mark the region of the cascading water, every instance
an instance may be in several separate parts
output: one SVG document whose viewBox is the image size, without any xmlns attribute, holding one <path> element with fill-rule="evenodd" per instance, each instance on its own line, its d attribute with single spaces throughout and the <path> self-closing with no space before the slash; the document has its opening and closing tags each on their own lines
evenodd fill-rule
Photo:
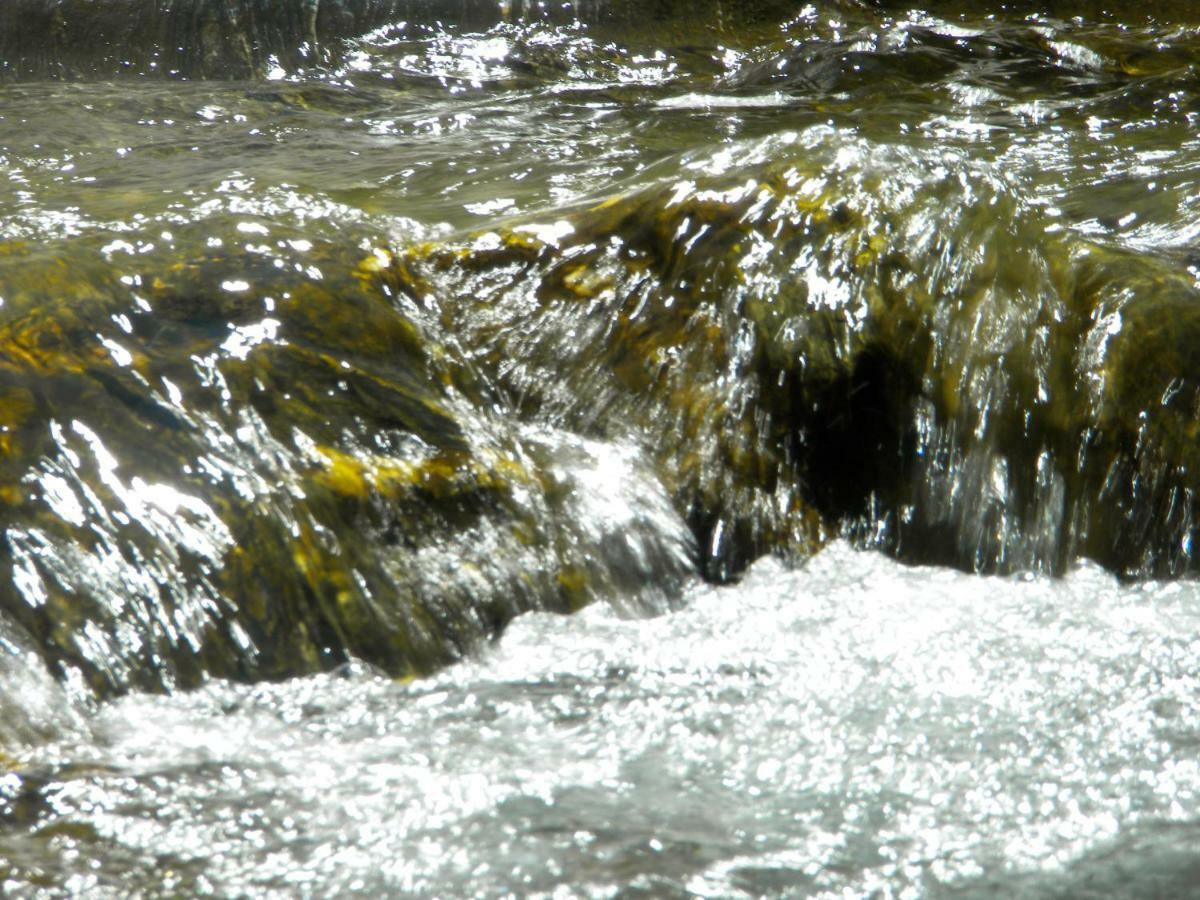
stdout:
<svg viewBox="0 0 1200 900">
<path fill-rule="evenodd" d="M 1022 2 L 582 3 L 194 0 L 13 1 L 0 10 L 0 887 L 6 895 L 837 896 L 1188 897 L 1200 882 L 1200 756 L 1195 732 L 1200 304 L 1197 107 L 1200 16 L 1186 3 Z"/>
</svg>

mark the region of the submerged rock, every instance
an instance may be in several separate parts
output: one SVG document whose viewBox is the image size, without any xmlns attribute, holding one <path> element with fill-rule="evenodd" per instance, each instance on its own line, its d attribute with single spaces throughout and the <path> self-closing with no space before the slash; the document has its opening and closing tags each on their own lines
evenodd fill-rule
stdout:
<svg viewBox="0 0 1200 900">
<path fill-rule="evenodd" d="M 361 658 L 398 675 L 422 672 L 455 658 L 526 609 L 568 610 L 615 593 L 631 613 L 664 610 L 692 566 L 687 534 L 651 476 L 627 452 L 545 429 L 527 432 L 489 410 L 449 351 L 374 289 L 378 259 L 351 248 L 308 247 L 300 266 L 279 240 L 273 254 L 203 255 L 179 262 L 179 249 L 127 265 L 68 264 L 51 248 L 14 252 L 4 265 L 5 302 L 0 320 L 0 390 L 3 416 L 0 509 L 5 545 L 0 601 L 4 616 L 30 634 L 56 673 L 78 672 L 96 693 L 194 684 L 206 675 L 251 679 L 289 676 Z M 628 499 L 603 519 L 591 507 L 611 489 L 586 474 L 591 468 L 628 486 Z M 81 240 L 71 247 L 79 261 L 104 255 Z"/>
<path fill-rule="evenodd" d="M 456 247 L 421 247 L 402 255 L 391 272 L 398 289 L 442 314 L 447 331 L 460 335 L 473 363 L 526 419 L 647 445 L 699 540 L 709 577 L 727 578 L 764 551 L 800 557 L 835 532 L 913 560 L 934 561 L 980 571 L 1061 570 L 1081 555 L 1128 576 L 1172 575 L 1193 569 L 1197 479 L 1191 321 L 1199 299 L 1192 277 L 1168 259 L 1109 249 L 1068 235 L 1005 179 L 962 154 L 855 143 L 819 128 L 727 154 L 728 176 L 711 177 L 712 159 L 685 165 L 675 183 L 572 215 L 550 230 L 518 227 Z"/>
<path fill-rule="evenodd" d="M 103 693 L 193 685 L 210 675 L 246 680 L 285 677 L 362 659 L 398 676 L 427 671 L 467 652 L 527 609 L 568 611 L 607 597 L 634 614 L 667 610 L 695 571 L 726 581 L 763 553 L 803 560 L 834 534 L 901 556 L 979 571 L 1060 570 L 1085 555 L 1126 576 L 1178 575 L 1196 569 L 1198 287 L 1177 259 L 1107 247 L 1073 235 L 991 166 L 948 148 L 912 149 L 815 127 L 684 159 L 674 177 L 583 209 L 466 238 L 384 249 L 368 234 L 316 242 L 279 224 L 214 217 L 153 248 L 107 235 L 0 248 L 0 528 L 0 610 L 57 674 Z"/>
</svg>

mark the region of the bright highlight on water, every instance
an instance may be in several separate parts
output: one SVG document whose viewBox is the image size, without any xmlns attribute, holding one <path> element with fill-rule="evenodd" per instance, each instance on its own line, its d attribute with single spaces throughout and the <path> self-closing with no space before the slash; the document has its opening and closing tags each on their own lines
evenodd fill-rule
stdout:
<svg viewBox="0 0 1200 900">
<path fill-rule="evenodd" d="M 412 0 L 263 1 L 15 0 L 0 10 L 0 859 L 0 892 L 17 896 L 220 896 L 1189 897 L 1200 883 L 1196 677 L 1200 284 L 1196 73 L 1200 16 L 1189 3 L 875 1 L 538 4 Z"/>
</svg>

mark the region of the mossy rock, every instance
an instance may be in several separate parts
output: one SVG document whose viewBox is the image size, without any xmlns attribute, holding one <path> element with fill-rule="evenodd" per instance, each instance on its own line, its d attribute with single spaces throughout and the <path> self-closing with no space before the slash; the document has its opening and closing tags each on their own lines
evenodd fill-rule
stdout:
<svg viewBox="0 0 1200 900">
<path fill-rule="evenodd" d="M 304 252 L 305 266 L 278 267 L 254 254 L 186 253 L 192 236 L 184 231 L 161 255 L 106 263 L 97 240 L 72 242 L 75 265 L 62 265 L 62 248 L 50 247 L 3 262 L 6 302 L 0 313 L 0 516 L 5 542 L 0 608 L 6 620 L 27 634 L 57 675 L 76 670 L 97 694 L 193 685 L 206 677 L 279 678 L 328 668 L 351 658 L 363 658 L 398 676 L 426 672 L 464 654 L 526 609 L 571 610 L 605 596 L 625 597 L 632 613 L 666 608 L 694 566 L 685 528 L 652 500 L 657 487 L 631 463 L 620 471 L 649 495 L 622 520 L 599 525 L 580 508 L 589 492 L 564 488 L 572 476 L 553 457 L 579 442 L 572 434 L 528 434 L 493 411 L 457 355 L 379 290 L 378 259 L 355 248 L 319 245 Z M 211 222 L 196 231 L 196 246 L 221 225 Z M 605 449 L 576 449 L 595 466 Z"/>
<path fill-rule="evenodd" d="M 1067 235 L 996 172 L 963 156 L 837 140 L 816 128 L 744 150 L 729 176 L 704 175 L 701 163 L 684 169 L 677 181 L 568 215 L 555 225 L 517 226 L 452 245 L 414 247 L 398 256 L 389 274 L 394 292 L 441 312 L 444 331 L 458 335 L 474 366 L 520 417 L 604 438 L 620 437 L 646 447 L 697 536 L 709 577 L 728 578 L 764 551 L 800 558 L 838 532 L 906 558 L 985 571 L 1062 570 L 1082 554 L 1130 576 L 1191 571 L 1197 470 L 1192 320 L 1200 307 L 1192 277 L 1169 261 L 1105 248 Z M 1125 331 L 1096 350 L 1098 321 L 1121 314 Z"/>
<path fill-rule="evenodd" d="M 729 150 L 725 174 L 705 174 L 707 160 L 688 160 L 673 181 L 540 222 L 454 241 L 364 252 L 362 234 L 295 250 L 281 231 L 269 254 L 213 249 L 207 239 L 238 227 L 215 219 L 146 256 L 106 255 L 102 236 L 0 254 L 0 515 L 6 551 L 0 570 L 0 608 L 58 674 L 77 672 L 98 694 L 194 684 L 211 675 L 244 679 L 288 677 L 361 657 L 399 676 L 423 672 L 462 655 L 526 609 L 572 610 L 603 596 L 639 611 L 667 609 L 699 561 L 710 579 L 729 579 L 762 552 L 801 560 L 834 533 L 910 558 L 981 570 L 1060 569 L 1085 554 L 1126 575 L 1178 574 L 1195 570 L 1199 299 L 1193 278 L 1171 259 L 1116 250 L 1069 236 L 985 165 L 956 154 L 877 145 L 815 129 Z"/>
</svg>

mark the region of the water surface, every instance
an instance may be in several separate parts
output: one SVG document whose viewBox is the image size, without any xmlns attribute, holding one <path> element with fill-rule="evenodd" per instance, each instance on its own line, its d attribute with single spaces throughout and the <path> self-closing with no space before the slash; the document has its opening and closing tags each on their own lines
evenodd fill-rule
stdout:
<svg viewBox="0 0 1200 900">
<path fill-rule="evenodd" d="M 126 54 L 103 40 L 131 26 L 97 19 L 97 44 L 61 42 L 83 20 L 22 19 L 0 47 L 0 647 L 0 887 L 13 896 L 279 896 L 363 893 L 428 896 L 1184 897 L 1200 882 L 1196 686 L 1200 261 L 1199 27 L 1190 4 L 820 2 L 681 14 L 664 3 L 643 21 L 615 1 L 545 13 L 523 4 L 362 4 L 362 17 L 263 24 L 258 45 L 232 45 L 225 18 L 172 51 L 149 18 Z"/>
</svg>

